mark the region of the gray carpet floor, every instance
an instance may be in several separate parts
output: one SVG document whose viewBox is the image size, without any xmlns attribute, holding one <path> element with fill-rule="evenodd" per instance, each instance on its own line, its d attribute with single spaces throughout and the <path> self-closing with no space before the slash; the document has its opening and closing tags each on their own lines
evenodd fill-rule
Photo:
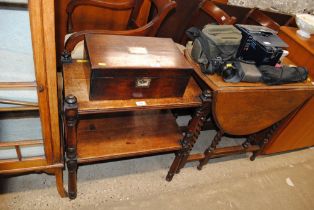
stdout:
<svg viewBox="0 0 314 210">
<path fill-rule="evenodd" d="M 0 209 L 122 209 L 236 209 L 314 209 L 314 148 L 307 149 L 276 155 L 259 157 L 252 163 L 248 158 L 250 154 L 235 155 L 212 160 L 200 172 L 196 168 L 197 163 L 189 163 L 170 183 L 164 180 L 174 156 L 173 154 L 160 155 L 84 166 L 79 167 L 78 174 L 78 198 L 71 201 L 67 198 L 60 198 L 56 190 L 54 177 L 43 174 L 34 174 L 1 179 Z M 211 131 L 202 132 L 196 149 L 202 151 L 206 146 L 215 133 Z M 244 139 L 232 139 L 224 138 L 222 145 L 239 143 Z M 65 170 L 65 186 L 67 181 Z"/>
</svg>

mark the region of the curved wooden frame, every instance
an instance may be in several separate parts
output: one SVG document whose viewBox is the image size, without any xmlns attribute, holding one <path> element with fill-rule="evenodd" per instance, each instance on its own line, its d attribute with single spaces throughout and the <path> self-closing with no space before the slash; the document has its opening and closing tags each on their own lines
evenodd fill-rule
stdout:
<svg viewBox="0 0 314 210">
<path fill-rule="evenodd" d="M 174 1 L 168 0 L 151 0 L 151 1 L 155 6 L 157 10 L 157 14 L 156 15 L 150 22 L 143 26 L 139 28 L 127 30 L 120 31 L 104 30 L 86 30 L 77 32 L 71 35 L 67 40 L 65 44 L 64 51 L 62 57 L 64 62 L 70 61 L 71 60 L 70 55 L 76 44 L 83 40 L 86 34 L 106 34 L 117 35 L 140 36 L 155 36 L 159 27 L 170 11 L 176 7 L 176 3 Z"/>
<path fill-rule="evenodd" d="M 291 26 L 295 27 L 296 25 L 295 15 L 291 17 L 284 25 L 285 26 Z"/>
<path fill-rule="evenodd" d="M 244 24 L 245 24 L 249 21 L 247 20 L 251 20 L 259 24 L 259 25 L 267 27 L 272 29 L 276 31 L 279 31 L 280 25 L 275 21 L 271 18 L 265 14 L 260 10 L 257 8 L 252 8 L 247 14 L 244 19 L 243 19 L 241 23 Z"/>
<path fill-rule="evenodd" d="M 220 25 L 232 25 L 236 23 L 237 19 L 236 17 L 228 15 L 228 14 L 219 7 L 212 1 L 208 0 L 203 0 L 199 5 L 199 7 L 195 13 L 194 13 L 192 18 L 191 19 L 192 21 L 185 27 L 188 28 L 189 28 L 195 25 L 195 23 L 193 20 L 197 19 L 200 14 L 200 12 L 201 10 L 211 17 L 213 19 Z M 181 39 L 181 44 L 185 44 L 188 40 L 188 38 L 184 33 Z"/>
<path fill-rule="evenodd" d="M 228 14 L 211 1 L 206 0 L 201 3 L 201 9 L 210 16 L 220 25 L 232 25 L 236 23 L 237 19 L 236 17 L 228 15 Z"/>
<path fill-rule="evenodd" d="M 304 88 L 297 91 L 291 91 L 291 89 L 283 90 L 273 90 L 270 92 L 266 89 L 254 90 L 246 89 L 242 91 L 238 90 L 228 91 L 214 91 L 213 98 L 213 103 L 212 110 L 213 116 L 218 127 L 225 133 L 232 135 L 250 135 L 261 131 L 282 120 L 292 112 L 297 109 L 313 95 L 313 90 Z M 227 100 L 230 104 L 229 106 L 225 105 Z M 289 97 L 289 101 L 285 100 Z"/>
<path fill-rule="evenodd" d="M 58 110 L 56 70 L 55 47 L 55 33 L 54 0 L 29 0 L 28 4 L 30 20 L 33 53 L 36 78 L 36 82 L 25 82 L 21 83 L 17 82 L 8 82 L 0 83 L 0 88 L 37 88 L 38 94 L 38 104 L 42 128 L 45 157 L 38 157 L 28 158 L 24 160 L 15 159 L 1 160 L 0 163 L 0 176 L 4 175 L 21 174 L 31 172 L 42 172 L 55 175 L 57 185 L 57 189 L 61 197 L 65 197 L 67 194 L 63 186 L 63 161 L 62 146 L 60 140 Z M 25 106 L 15 110 L 29 110 Z M 37 107 L 31 107 L 31 111 L 33 108 L 38 109 Z M 33 141 L 27 143 L 38 143 Z M 20 140 L 17 144 L 21 145 Z"/>
<path fill-rule="evenodd" d="M 91 6 L 98 7 L 115 10 L 132 10 L 135 6 L 135 0 L 131 0 L 124 2 L 120 2 L 116 3 L 103 1 L 95 0 L 71 0 L 67 6 L 66 10 L 67 16 L 68 14 L 67 23 L 67 33 L 72 33 L 73 31 L 72 13 L 73 13 L 75 9 L 79 6 Z"/>
</svg>

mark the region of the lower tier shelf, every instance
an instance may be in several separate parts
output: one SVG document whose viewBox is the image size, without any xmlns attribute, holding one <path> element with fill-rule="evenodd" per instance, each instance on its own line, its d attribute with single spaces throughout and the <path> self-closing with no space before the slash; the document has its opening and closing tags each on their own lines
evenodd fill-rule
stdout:
<svg viewBox="0 0 314 210">
<path fill-rule="evenodd" d="M 79 163 L 113 159 L 127 157 L 174 151 L 181 149 L 180 140 L 182 137 L 181 131 L 176 123 L 175 118 L 169 111 L 164 110 L 162 111 L 148 111 L 132 112 L 110 113 L 104 115 L 97 119 L 83 119 L 79 121 L 77 133 L 77 154 Z"/>
</svg>

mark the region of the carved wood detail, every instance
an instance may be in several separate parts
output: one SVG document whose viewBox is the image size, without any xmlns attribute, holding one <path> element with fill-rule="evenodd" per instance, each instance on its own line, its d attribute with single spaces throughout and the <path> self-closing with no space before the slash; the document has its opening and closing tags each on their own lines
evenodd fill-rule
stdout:
<svg viewBox="0 0 314 210">
<path fill-rule="evenodd" d="M 186 163 L 190 153 L 198 137 L 206 119 L 211 110 L 211 103 L 212 99 L 211 92 L 208 90 L 204 90 L 200 97 L 202 101 L 202 106 L 197 109 L 194 115 L 190 121 L 189 122 L 187 130 L 182 140 L 181 141 L 182 148 L 176 155 L 175 159 L 172 164 L 166 177 L 166 181 L 171 181 L 175 173 L 179 173 L 180 169 L 184 167 Z"/>
</svg>

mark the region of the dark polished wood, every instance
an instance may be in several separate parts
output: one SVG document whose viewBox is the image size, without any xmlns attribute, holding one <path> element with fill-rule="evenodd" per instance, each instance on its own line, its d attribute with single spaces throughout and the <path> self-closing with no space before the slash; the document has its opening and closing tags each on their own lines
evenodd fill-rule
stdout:
<svg viewBox="0 0 314 210">
<path fill-rule="evenodd" d="M 231 25 L 235 24 L 237 20 L 235 16 L 230 16 L 213 2 L 214 1 L 207 0 L 203 0 L 199 5 L 199 9 L 195 11 L 193 16 L 188 24 L 188 25 L 185 26 L 187 29 L 191 27 L 199 27 L 201 30 L 205 23 L 202 21 L 200 25 L 199 20 L 199 18 L 200 20 L 203 14 L 204 16 L 204 14 L 209 17 L 205 19 L 208 22 L 212 22 L 216 23 L 220 25 Z M 186 44 L 187 40 L 187 35 L 186 37 L 185 33 L 181 39 L 181 44 Z"/>
<path fill-rule="evenodd" d="M 71 64 L 65 64 L 63 69 L 64 79 L 64 91 L 65 95 L 75 95 L 79 102 L 79 113 L 82 114 L 98 113 L 102 112 L 103 113 L 125 111 L 155 109 L 168 109 L 190 107 L 197 107 L 201 105 L 201 102 L 199 98 L 201 91 L 195 81 L 191 78 L 188 85 L 183 97 L 177 97 L 157 99 L 149 99 L 141 100 L 143 99 L 117 100 L 111 100 L 89 101 L 89 87 L 90 77 L 91 71 L 87 63 L 83 63 L 79 61 L 75 61 Z M 140 106 L 136 104 L 140 101 L 144 101 L 146 105 Z"/>
<path fill-rule="evenodd" d="M 188 22 L 189 24 L 191 20 L 191 18 L 195 12 L 199 7 L 198 7 L 200 3 L 202 0 L 189 0 L 188 2 L 185 0 L 176 0 L 176 4 L 177 4 L 175 11 L 172 11 L 164 21 L 159 30 L 156 36 L 161 37 L 167 37 L 172 38 L 175 42 L 180 43 L 181 39 L 185 32 L 188 26 Z"/>
<path fill-rule="evenodd" d="M 76 198 L 77 194 L 77 186 L 76 182 L 77 178 L 77 131 L 78 111 L 78 108 L 76 96 L 70 95 L 65 98 L 64 108 L 65 122 L 66 156 L 67 160 L 66 160 L 68 171 L 68 195 L 70 199 L 72 199 Z"/>
<path fill-rule="evenodd" d="M 76 32 L 84 30 L 93 30 L 97 29 L 110 30 L 126 30 L 132 11 L 128 10 L 115 10 L 107 9 L 102 7 L 98 7 L 90 5 L 82 5 L 80 6 L 76 6 L 75 10 L 72 13 L 72 31 Z M 67 6 L 72 3 L 73 4 L 77 1 L 67 0 L 54 0 L 55 4 L 56 34 L 56 47 L 58 67 L 59 66 L 61 67 L 60 57 L 64 49 L 64 42 L 65 36 L 68 32 L 68 22 Z M 109 4 L 121 4 L 127 3 L 134 0 L 106 0 L 105 2 Z M 104 2 L 102 1 L 96 1 L 99 2 Z"/>
<path fill-rule="evenodd" d="M 63 72 L 64 80 L 64 94 L 65 96 L 63 117 L 64 121 L 67 163 L 69 174 L 69 198 L 74 199 L 77 194 L 77 172 L 78 164 L 85 164 L 99 161 L 161 153 L 168 152 L 175 152 L 177 155 L 168 173 L 167 179 L 177 173 L 179 168 L 183 167 L 205 121 L 210 108 L 208 104 L 211 96 L 205 93 L 201 94 L 201 90 L 196 83 L 191 77 L 182 97 L 159 98 L 147 99 L 109 100 L 89 101 L 89 85 L 91 74 L 90 64 L 85 60 L 75 60 L 70 64 L 64 64 Z M 183 137 L 181 131 L 176 123 L 175 118 L 169 110 L 176 108 L 198 108 L 188 127 L 187 135 Z M 166 65 L 177 65 L 171 62 Z M 183 62 L 181 66 L 188 65 Z M 176 59 L 180 63 L 180 59 Z"/>
<path fill-rule="evenodd" d="M 77 140 L 78 144 L 77 157 L 79 163 L 128 157 L 165 152 L 176 151 L 181 149 L 180 140 L 182 136 L 174 117 L 168 110 L 161 111 L 157 110 L 152 111 L 143 111 L 116 113 L 107 114 L 104 118 L 88 119 L 81 119 L 78 127 Z M 120 129 L 122 125 L 124 129 Z"/>
<path fill-rule="evenodd" d="M 0 2 L 0 9 L 4 9 L 19 10 L 27 10 L 28 8 L 28 4 L 26 3 L 20 3 L 4 2 Z"/>
<path fill-rule="evenodd" d="M 265 14 L 260 10 L 257 8 L 252 8 L 248 13 L 241 23 L 244 24 L 251 24 L 256 25 L 256 24 L 270 28 L 276 31 L 278 31 L 280 26 L 278 23 L 271 18 Z"/>
<path fill-rule="evenodd" d="M 199 6 L 201 6 L 201 10 L 208 14 L 211 17 L 220 25 L 226 25 L 230 24 L 231 25 L 235 23 L 236 23 L 237 20 L 236 17 L 228 15 L 227 13 L 220 8 L 212 1 L 206 0 L 207 1 L 203 1 L 203 3 Z"/>
<path fill-rule="evenodd" d="M 222 130 L 219 130 L 216 134 L 209 147 L 205 150 L 204 155 L 204 159 L 201 160 L 197 168 L 199 169 L 197 170 L 201 170 L 204 165 L 207 164 L 207 163 L 211 157 L 214 153 L 214 152 L 216 149 L 216 148 L 221 140 L 221 139 L 223 135 L 224 134 Z"/>
<path fill-rule="evenodd" d="M 249 152 L 253 152 L 261 149 L 260 148 L 258 145 L 249 145 L 248 147 L 244 147 L 241 145 L 237 145 L 239 146 L 234 146 L 219 148 L 217 148 L 213 151 L 212 152 L 210 159 L 222 157 L 229 155 L 239 154 Z M 196 153 L 198 154 L 191 154 L 188 159 L 187 162 L 201 161 L 205 158 L 205 154 L 201 153 Z"/>
<path fill-rule="evenodd" d="M 155 35 L 159 37 L 167 37 L 171 38 L 176 42 L 180 43 L 185 32 L 190 25 L 188 24 L 193 20 L 196 24 L 194 25 L 201 28 L 206 24 L 215 23 L 214 19 L 209 17 L 205 12 L 195 19 L 193 18 L 195 13 L 202 10 L 198 7 L 202 0 L 189 0 L 188 2 L 185 0 L 176 0 L 176 9 L 169 12 L 167 16 L 163 21 Z M 98 8 L 89 6 L 76 8 L 73 18 L 75 21 L 73 24 L 76 32 L 88 29 L 89 30 L 101 29 L 106 30 L 125 30 L 125 28 L 117 29 L 112 29 L 117 26 L 108 24 L 113 21 L 112 18 L 117 16 L 111 11 L 103 12 L 103 8 Z M 64 38 L 66 34 L 67 21 L 66 7 L 70 0 L 55 0 L 56 26 L 57 58 L 60 63 L 60 56 L 64 48 Z M 133 25 L 142 26 L 143 21 L 147 24 L 148 16 L 148 11 L 150 0 L 137 0 L 136 5 L 131 16 Z M 218 3 L 218 1 L 214 1 L 216 6 L 217 6 L 231 17 L 234 16 L 238 21 L 237 23 L 244 19 L 246 15 L 252 8 L 249 8 L 222 3 Z M 262 12 L 281 26 L 287 24 L 295 26 L 295 22 L 291 15 L 279 13 L 271 11 L 264 11 Z M 129 17 L 128 14 L 118 14 L 123 18 Z M 90 23 L 88 28 L 83 26 L 88 23 Z M 115 0 L 105 0 L 110 2 Z M 126 0 L 120 0 L 125 2 Z M 137 35 L 142 35 L 138 33 Z"/>
<path fill-rule="evenodd" d="M 187 128 L 187 130 L 182 140 L 181 139 L 182 148 L 178 153 L 177 151 L 176 155 L 175 159 L 172 164 L 166 177 L 166 181 L 171 181 L 175 173 L 179 173 L 182 168 L 184 167 L 187 162 L 187 160 L 190 155 L 190 153 L 195 144 L 206 119 L 206 118 L 209 114 L 211 110 L 211 106 L 212 98 L 211 92 L 207 90 L 203 91 L 203 92 L 200 97 L 202 101 L 202 106 L 196 110 L 196 111 L 189 122 Z"/>
<path fill-rule="evenodd" d="M 71 0 L 68 4 L 66 9 L 67 15 L 67 33 L 71 33 L 81 30 L 81 28 L 90 29 L 99 27 L 100 28 L 109 28 L 113 30 L 122 30 L 126 29 L 131 15 L 131 13 L 135 6 L 135 0 L 114 1 L 84 0 Z M 78 7 L 82 11 L 76 11 L 77 15 L 88 17 L 85 22 L 80 22 L 79 26 L 73 29 L 73 19 L 77 19 L 76 18 L 73 13 Z M 89 14 L 94 16 L 86 16 L 88 11 L 85 10 L 89 7 L 93 7 L 94 9 L 93 13 Z M 98 15 L 98 11 L 101 12 L 102 16 L 101 20 L 96 21 L 92 20 Z M 109 19 L 113 22 L 107 21 L 105 21 Z"/>
<path fill-rule="evenodd" d="M 151 0 L 151 4 L 153 5 L 156 10 L 156 12 L 154 16 L 149 22 L 144 25 L 137 28 L 132 29 L 118 30 L 105 30 L 103 29 L 91 30 L 87 28 L 81 30 L 74 33 L 69 37 L 65 43 L 64 47 L 64 51 L 61 59 L 65 62 L 71 62 L 70 56 L 72 51 L 78 42 L 84 40 L 86 34 L 106 34 L 117 35 L 140 36 L 155 36 L 159 28 L 163 21 L 171 10 L 172 10 L 176 7 L 176 3 L 174 1 L 164 0 Z M 121 7 L 117 6 L 119 5 L 114 4 L 114 10 Z M 125 5 L 120 9 L 125 10 Z M 111 22 L 112 25 L 115 25 L 115 22 Z M 85 0 L 81 2 L 89 1 L 93 0 Z M 102 8 L 106 5 L 102 4 Z"/>
<path fill-rule="evenodd" d="M 90 100 L 116 100 L 138 98 L 157 98 L 182 97 L 192 73 L 193 69 L 187 62 L 172 40 L 168 38 L 142 37 L 116 36 L 110 35 L 86 35 L 85 44 L 88 57 L 90 61 L 91 72 L 90 93 Z"/>
<path fill-rule="evenodd" d="M 201 11 L 201 9 L 198 5 L 203 1 L 199 0 L 189 0 L 189 3 L 185 0 L 176 0 L 177 6 L 175 13 L 170 13 L 160 28 L 157 36 L 164 37 L 169 37 L 173 38 L 175 42 L 183 43 L 182 40 L 186 31 L 190 25 L 189 22 L 194 22 L 194 26 L 201 28 L 206 24 L 215 23 L 216 21 L 207 14 Z M 231 17 L 235 17 L 237 19 L 236 23 L 240 23 L 245 17 L 252 8 L 249 8 L 227 4 L 218 3 L 216 0 L 214 4 Z M 270 11 L 261 11 L 266 15 L 282 26 L 288 24 L 293 25 L 296 23 L 293 20 L 291 15 Z M 194 16 L 195 12 L 200 14 L 196 19 Z M 259 24 L 255 22 L 254 24 Z"/>
</svg>

